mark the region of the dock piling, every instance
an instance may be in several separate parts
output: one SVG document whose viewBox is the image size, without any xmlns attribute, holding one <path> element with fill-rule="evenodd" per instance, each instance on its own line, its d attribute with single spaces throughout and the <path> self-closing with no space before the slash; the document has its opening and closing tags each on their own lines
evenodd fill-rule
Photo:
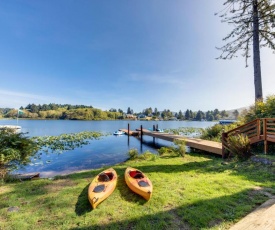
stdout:
<svg viewBox="0 0 275 230">
<path fill-rule="evenodd" d="M 141 142 L 143 141 L 143 126 L 141 124 L 140 128 Z"/>
</svg>

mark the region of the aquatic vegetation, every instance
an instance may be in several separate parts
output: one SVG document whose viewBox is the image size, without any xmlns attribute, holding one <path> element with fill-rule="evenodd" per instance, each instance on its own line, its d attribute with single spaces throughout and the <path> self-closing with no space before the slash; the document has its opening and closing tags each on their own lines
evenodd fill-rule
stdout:
<svg viewBox="0 0 275 230">
<path fill-rule="evenodd" d="M 10 129 L 1 129 L 0 132 L 0 180 L 3 180 L 7 174 L 8 171 L 12 171 L 20 166 L 26 165 L 29 163 L 35 165 L 41 165 L 45 164 L 41 161 L 35 162 L 30 162 L 33 156 L 35 160 L 40 159 L 41 152 L 45 152 L 48 153 L 50 149 L 52 153 L 54 152 L 61 153 L 67 150 L 73 150 L 74 148 L 89 144 L 91 139 L 97 139 L 104 134 L 97 132 L 84 132 L 69 134 L 62 134 L 57 136 L 34 137 L 30 138 L 25 136 L 25 133 L 17 133 Z"/>
<path fill-rule="evenodd" d="M 225 125 L 217 124 L 211 127 L 205 129 L 201 129 L 203 130 L 202 134 L 200 138 L 202 139 L 215 141 L 220 142 L 221 142 L 222 133 L 225 132 L 230 131 L 228 130 L 234 129 L 241 125 L 243 123 L 237 122 L 236 123 L 228 124 L 230 125 Z"/>
<path fill-rule="evenodd" d="M 103 134 L 99 132 L 91 132 L 85 131 L 83 132 L 67 134 L 62 134 L 58 136 L 54 136 L 36 137 L 31 138 L 37 145 L 40 150 L 45 152 L 49 152 L 50 149 L 53 153 L 54 152 L 62 153 L 63 151 L 72 150 L 81 146 L 89 144 L 91 139 L 96 139 L 100 138 Z"/>
<path fill-rule="evenodd" d="M 173 129 L 165 129 L 165 132 L 170 133 L 177 135 L 180 135 L 188 137 L 199 137 L 201 136 L 203 132 L 203 128 L 186 127 L 179 127 L 181 128 Z"/>
</svg>

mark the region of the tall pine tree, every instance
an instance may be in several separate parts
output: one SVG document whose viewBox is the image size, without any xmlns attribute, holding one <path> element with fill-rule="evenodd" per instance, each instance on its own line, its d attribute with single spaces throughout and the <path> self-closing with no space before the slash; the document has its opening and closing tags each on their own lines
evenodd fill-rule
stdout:
<svg viewBox="0 0 275 230">
<path fill-rule="evenodd" d="M 251 54 L 251 46 L 253 50 L 254 77 L 255 93 L 255 100 L 263 100 L 261 71 L 260 54 L 260 48 L 264 47 L 268 47 L 275 51 L 275 45 L 274 41 L 275 35 L 275 0 L 226 0 L 224 4 L 226 8 L 218 14 L 222 18 L 222 22 L 226 22 L 235 26 L 233 30 L 222 40 L 228 43 L 227 44 L 219 48 L 222 52 L 219 58 L 222 59 L 230 59 L 236 56 L 236 54 L 239 50 L 245 58 L 247 68 L 247 60 Z"/>
</svg>

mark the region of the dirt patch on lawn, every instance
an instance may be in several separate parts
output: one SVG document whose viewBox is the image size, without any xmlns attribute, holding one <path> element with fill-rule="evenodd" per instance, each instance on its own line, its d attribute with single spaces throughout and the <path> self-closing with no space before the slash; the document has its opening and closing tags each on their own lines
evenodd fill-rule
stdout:
<svg viewBox="0 0 275 230">
<path fill-rule="evenodd" d="M 273 198 L 274 197 L 273 193 L 274 195 L 274 190 L 270 188 L 266 188 L 257 186 L 256 185 L 250 193 L 249 191 L 249 195 L 252 199 L 255 195 L 259 194 L 263 195 L 269 198 Z"/>
<path fill-rule="evenodd" d="M 13 191 L 13 189 L 7 186 L 0 186 L 0 194 L 3 194 L 8 193 L 12 191 Z"/>
<path fill-rule="evenodd" d="M 44 188 L 49 192 L 57 192 L 61 190 L 66 187 L 68 187 L 75 186 L 77 183 L 69 179 L 64 179 L 66 180 L 60 180 L 54 181 L 50 184 L 46 185 Z"/>
</svg>

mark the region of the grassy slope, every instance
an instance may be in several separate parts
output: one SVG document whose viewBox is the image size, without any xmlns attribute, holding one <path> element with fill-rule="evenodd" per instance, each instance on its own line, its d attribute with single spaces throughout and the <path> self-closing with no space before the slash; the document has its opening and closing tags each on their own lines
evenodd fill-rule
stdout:
<svg viewBox="0 0 275 230">
<path fill-rule="evenodd" d="M 263 191 L 275 194 L 275 166 L 265 166 L 258 163 L 247 162 L 243 163 L 231 163 L 227 165 L 221 164 L 222 159 L 206 155 L 202 156 L 191 154 L 184 157 L 165 157 L 159 158 L 154 161 L 130 161 L 114 166 L 119 176 L 117 187 L 113 194 L 93 211 L 87 199 L 87 190 L 92 178 L 103 170 L 95 170 L 74 174 L 51 181 L 46 179 L 7 184 L 0 187 L 0 229 L 159 229 L 226 229 L 268 198 Z M 137 167 L 149 176 L 154 185 L 153 198 L 148 202 L 130 191 L 124 181 L 124 171 L 127 166 Z M 8 208 L 15 206 L 19 207 L 19 212 L 7 212 Z"/>
</svg>

